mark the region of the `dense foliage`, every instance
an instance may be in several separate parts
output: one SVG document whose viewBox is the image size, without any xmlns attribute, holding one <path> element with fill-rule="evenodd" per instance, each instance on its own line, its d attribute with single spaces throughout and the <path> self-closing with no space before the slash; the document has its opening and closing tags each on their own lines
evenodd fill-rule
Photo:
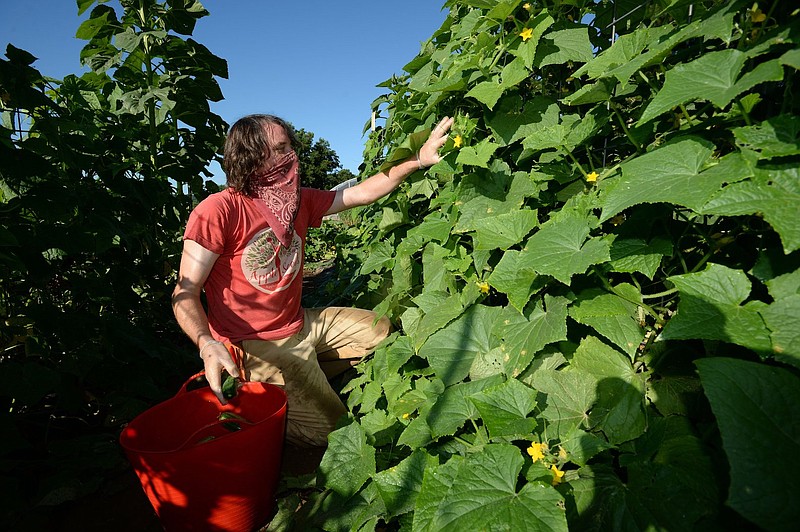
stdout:
<svg viewBox="0 0 800 532">
<path fill-rule="evenodd" d="M 172 393 L 199 364 L 189 342 L 176 327 L 169 300 L 180 255 L 182 231 L 193 203 L 216 188 L 206 168 L 222 144 L 226 123 L 209 110 L 209 102 L 223 98 L 215 78 L 227 76 L 227 63 L 190 38 L 196 21 L 208 13 L 195 0 L 121 0 L 122 14 L 98 1 L 76 33 L 88 42 L 80 55 L 89 72 L 59 81 L 44 77 L 31 65 L 36 58 L 10 44 L 0 64 L 0 95 L 2 99 L 0 135 L 0 389 L 0 432 L 0 520 L 13 529 L 18 516 L 41 515 L 41 509 L 90 494 L 127 466 L 116 440 L 122 423 Z M 95 0 L 77 0 L 80 15 L 93 6 Z"/>
<path fill-rule="evenodd" d="M 515 530 L 684 529 L 745 527 L 788 531 L 798 519 L 800 367 L 800 221 L 800 122 L 796 92 L 800 59 L 798 15 L 791 3 L 714 0 L 447 0 L 448 19 L 373 105 L 383 120 L 366 142 L 365 174 L 412 154 L 443 114 L 457 117 L 444 162 L 414 176 L 395 194 L 360 212 L 357 222 L 319 230 L 332 245 L 310 250 L 326 260 L 336 252 L 341 271 L 360 272 L 314 294 L 319 301 L 374 307 L 393 318 L 398 329 L 344 389 L 351 414 L 331 437 L 314 489 L 293 480 L 271 529 Z M 193 203 L 216 189 L 206 169 L 222 142 L 225 124 L 207 105 L 223 97 L 215 79 L 226 76 L 226 63 L 189 37 L 197 20 L 208 14 L 197 0 L 121 0 L 122 13 L 96 0 L 77 0 L 79 14 L 90 13 L 77 34 L 88 42 L 81 55 L 90 72 L 56 81 L 35 71 L 33 56 L 10 45 L 0 63 L 0 425 L 1 520 L 13 527 L 20 515 L 95 492 L 109 475 L 126 467 L 115 438 L 122 423 L 171 393 L 198 363 L 174 322 L 169 304 L 184 223 Z"/>
<path fill-rule="evenodd" d="M 377 526 L 406 530 L 680 530 L 756 526 L 769 530 L 790 530 L 797 522 L 800 395 L 798 321 L 800 314 L 800 220 L 800 122 L 796 92 L 800 62 L 798 14 L 790 2 L 582 0 L 447 0 L 448 18 L 400 75 L 384 83 L 387 93 L 373 104 L 386 121 L 370 135 L 365 152 L 368 172 L 414 153 L 440 116 L 456 116 L 444 161 L 411 177 L 400 191 L 365 212 L 352 231 L 363 263 L 352 292 L 358 303 L 388 313 L 400 330 L 361 367 L 346 389 L 351 415 L 333 435 L 319 471 L 319 489 L 297 513 L 298 495 L 287 497 L 273 529 L 290 525 L 329 530 L 372 530 Z"/>
</svg>

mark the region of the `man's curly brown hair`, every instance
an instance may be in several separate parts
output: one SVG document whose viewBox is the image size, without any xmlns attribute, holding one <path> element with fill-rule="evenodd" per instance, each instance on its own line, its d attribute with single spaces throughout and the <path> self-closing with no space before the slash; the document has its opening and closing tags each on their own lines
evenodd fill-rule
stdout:
<svg viewBox="0 0 800 532">
<path fill-rule="evenodd" d="M 238 192 L 248 195 L 253 195 L 252 177 L 255 172 L 262 169 L 264 164 L 271 156 L 271 147 L 273 143 L 268 126 L 272 124 L 280 126 L 286 131 L 293 147 L 297 146 L 293 128 L 284 120 L 276 116 L 265 114 L 253 114 L 241 118 L 235 122 L 228 132 L 224 147 L 223 168 L 227 178 L 227 185 Z"/>
</svg>

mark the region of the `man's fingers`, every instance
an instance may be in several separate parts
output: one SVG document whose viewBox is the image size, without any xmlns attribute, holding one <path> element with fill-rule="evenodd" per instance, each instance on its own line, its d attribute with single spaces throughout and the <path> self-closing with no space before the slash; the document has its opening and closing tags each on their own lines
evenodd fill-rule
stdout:
<svg viewBox="0 0 800 532">
<path fill-rule="evenodd" d="M 222 393 L 222 377 L 220 367 L 215 361 L 211 360 L 206 365 L 206 379 L 208 382 L 211 390 L 218 399 L 222 405 L 228 404 Z"/>
<path fill-rule="evenodd" d="M 453 119 L 449 117 L 445 117 L 435 126 L 433 131 L 440 135 L 442 137 L 446 138 L 447 133 L 448 129 L 452 126 Z"/>
</svg>

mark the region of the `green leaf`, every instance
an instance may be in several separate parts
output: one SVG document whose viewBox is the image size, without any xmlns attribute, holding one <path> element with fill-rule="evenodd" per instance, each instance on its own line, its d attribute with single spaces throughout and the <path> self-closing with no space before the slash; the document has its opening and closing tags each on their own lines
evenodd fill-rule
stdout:
<svg viewBox="0 0 800 532">
<path fill-rule="evenodd" d="M 369 482 L 364 489 L 353 496 L 343 496 L 334 492 L 319 500 L 312 499 L 316 505 L 314 515 L 311 520 L 325 530 L 335 530 L 339 531 L 348 530 L 363 532 L 374 530 L 380 516 L 386 513 L 374 482 Z M 304 522 L 304 526 L 295 526 L 290 528 L 291 530 L 307 528 L 308 524 Z"/>
<path fill-rule="evenodd" d="M 472 88 L 465 96 L 474 98 L 488 107 L 490 110 L 493 109 L 499 99 L 505 90 L 501 83 L 494 81 L 483 81 Z"/>
<path fill-rule="evenodd" d="M 502 350 L 504 354 L 506 374 L 513 377 L 520 375 L 529 365 L 537 353 L 541 351 L 546 345 L 567 339 L 567 326 L 566 321 L 568 299 L 561 297 L 554 297 L 546 294 L 542 301 L 537 301 L 535 307 L 527 318 L 512 311 L 506 311 L 503 315 L 503 319 L 497 321 L 495 334 L 503 339 Z"/>
<path fill-rule="evenodd" d="M 562 496 L 552 487 L 538 482 L 529 482 L 517 491 L 518 478 L 524 462 L 519 450 L 512 445 L 488 445 L 482 452 L 473 454 L 447 468 L 445 474 L 440 473 L 444 467 L 426 469 L 422 490 L 418 498 L 425 506 L 426 512 L 414 516 L 413 531 L 434 530 L 445 532 L 468 530 L 511 530 L 566 531 L 567 525 Z"/>
<path fill-rule="evenodd" d="M 735 49 L 728 49 L 716 52 L 710 52 L 689 63 L 677 65 L 666 73 L 664 85 L 652 100 L 638 121 L 638 126 L 681 104 L 698 99 L 711 101 L 716 107 L 723 109 L 738 95 L 761 83 L 768 81 L 779 81 L 783 79 L 783 69 L 778 60 L 768 61 L 760 64 L 752 71 L 740 77 L 741 72 L 748 58 L 747 54 Z"/>
<path fill-rule="evenodd" d="M 376 473 L 375 449 L 366 443 L 366 434 L 361 426 L 356 423 L 352 423 L 332 432 L 329 436 L 329 446 L 319 466 L 320 480 L 324 485 L 345 496 L 350 496 L 359 491 L 364 483 Z"/>
<path fill-rule="evenodd" d="M 430 128 L 426 128 L 408 135 L 398 147 L 394 150 L 380 167 L 380 171 L 386 172 L 395 165 L 415 155 L 421 148 L 430 135 Z"/>
<path fill-rule="evenodd" d="M 591 265 L 609 261 L 610 242 L 603 238 L 590 238 L 590 221 L 577 213 L 570 212 L 565 215 L 547 222 L 528 240 L 520 258 L 521 265 L 544 275 L 550 275 L 565 284 L 569 284 L 573 275 L 584 273 Z"/>
<path fill-rule="evenodd" d="M 655 439 L 651 435 L 658 434 L 659 438 L 651 452 L 638 455 L 622 454 L 618 460 L 627 464 L 624 470 L 626 478 L 624 484 L 609 466 L 593 465 L 583 467 L 579 470 L 580 478 L 570 482 L 575 499 L 577 515 L 570 519 L 570 525 L 580 530 L 648 530 L 655 527 L 661 530 L 691 530 L 700 525 L 702 517 L 713 515 L 718 505 L 714 474 L 710 459 L 700 440 L 690 435 L 665 433 L 660 427 L 666 424 L 655 417 L 648 431 L 641 439 Z"/>
<path fill-rule="evenodd" d="M 714 196 L 701 208 L 701 213 L 733 216 L 759 214 L 771 225 L 780 236 L 785 254 L 800 249 L 800 224 L 798 220 L 796 208 L 800 199 L 800 170 L 794 163 L 757 170 L 755 179 L 729 185 Z"/>
<path fill-rule="evenodd" d="M 560 107 L 549 98 L 538 95 L 533 97 L 530 101 L 524 102 L 518 94 L 512 97 L 504 98 L 496 112 L 488 114 L 486 121 L 502 146 L 511 144 L 530 135 L 535 133 L 541 128 L 558 126 Z"/>
<path fill-rule="evenodd" d="M 470 367 L 478 353 L 486 353 L 499 345 L 499 340 L 491 335 L 495 322 L 502 312 L 500 308 L 480 305 L 473 305 L 462 316 L 441 330 L 433 334 L 419 350 L 419 355 L 426 358 L 438 377 L 448 385 L 461 381 L 469 374 Z"/>
<path fill-rule="evenodd" d="M 780 115 L 766 120 L 758 125 L 735 128 L 731 129 L 738 145 L 743 148 L 759 152 L 763 158 L 780 157 L 800 154 L 800 117 L 793 115 Z"/>
<path fill-rule="evenodd" d="M 407 446 L 412 449 L 418 449 L 428 444 L 433 441 L 431 430 L 424 417 L 416 417 L 408 424 L 397 440 L 398 445 L 402 445 Z"/>
<path fill-rule="evenodd" d="M 520 41 L 517 48 L 508 49 L 510 53 L 522 59 L 527 69 L 531 69 L 535 59 L 538 45 L 543 34 L 554 22 L 553 17 L 548 14 L 545 9 L 530 20 L 525 26 L 532 30 L 531 38 L 525 41 Z"/>
<path fill-rule="evenodd" d="M 514 11 L 522 0 L 498 0 L 486 15 L 487 18 L 501 22 L 504 22 L 507 17 Z"/>
<path fill-rule="evenodd" d="M 445 293 L 455 292 L 455 285 L 453 275 L 446 267 L 445 260 L 452 255 L 452 251 L 433 243 L 426 246 L 422 256 L 423 268 L 423 278 L 425 291 L 439 291 Z"/>
<path fill-rule="evenodd" d="M 488 162 L 494 153 L 500 146 L 487 138 L 473 146 L 465 146 L 460 149 L 456 161 L 458 164 L 477 166 L 484 168 L 488 168 Z"/>
<path fill-rule="evenodd" d="M 679 44 L 687 40 L 700 37 L 705 40 L 720 39 L 726 42 L 730 42 L 733 28 L 734 13 L 726 12 L 736 4 L 729 4 L 723 8 L 709 17 L 700 18 L 668 35 L 660 34 L 656 36 L 656 40 L 647 43 L 647 51 L 638 55 L 631 60 L 607 72 L 607 76 L 614 76 L 622 83 L 626 83 L 634 73 L 646 67 L 661 61 Z"/>
<path fill-rule="evenodd" d="M 505 213 L 512 212 L 516 208 L 514 204 L 483 196 L 478 196 L 469 200 L 462 204 L 457 204 L 460 210 L 460 214 L 454 230 L 457 234 L 477 230 L 478 222 L 483 219 Z"/>
<path fill-rule="evenodd" d="M 382 216 L 378 224 L 378 229 L 383 232 L 387 232 L 401 225 L 406 222 L 405 214 L 400 210 L 396 210 L 389 207 L 384 207 L 382 211 Z"/>
<path fill-rule="evenodd" d="M 421 489 L 425 470 L 438 464 L 436 458 L 421 450 L 417 450 L 396 465 L 375 475 L 374 481 L 390 517 L 413 511 L 417 496 Z"/>
<path fill-rule="evenodd" d="M 413 335 L 414 346 L 417 351 L 432 334 L 440 329 L 461 315 L 464 311 L 464 309 L 474 303 L 478 295 L 476 290 L 473 297 L 467 297 L 470 292 L 464 291 L 449 296 L 434 307 L 425 313 L 419 321 Z"/>
<path fill-rule="evenodd" d="M 139 45 L 142 39 L 142 35 L 135 32 L 134 29 L 129 27 L 123 32 L 116 34 L 114 38 L 115 45 L 120 49 L 129 52 L 133 52 Z"/>
<path fill-rule="evenodd" d="M 688 137 L 663 146 L 623 164 L 621 177 L 604 180 L 602 221 L 607 220 L 627 208 L 642 203 L 671 203 L 699 210 L 713 194 L 720 190 L 723 184 L 739 181 L 752 175 L 752 168 L 738 152 L 728 155 L 717 161 L 712 159 L 714 146 L 704 140 Z"/>
<path fill-rule="evenodd" d="M 537 151 L 554 148 L 560 148 L 570 145 L 568 138 L 574 129 L 583 130 L 583 126 L 579 115 L 563 115 L 558 105 L 554 103 L 547 111 L 548 124 L 542 124 L 537 128 L 529 132 L 523 140 L 523 146 L 526 150 Z M 552 117 L 559 117 L 553 122 Z"/>
<path fill-rule="evenodd" d="M 554 371 L 543 368 L 536 371 L 527 379 L 534 388 L 540 392 L 546 394 L 546 398 L 538 398 L 538 403 L 543 406 L 541 416 L 549 422 L 547 426 L 548 436 L 564 440 L 577 428 L 582 426 L 589 427 L 589 412 L 597 397 L 596 387 L 597 383 L 595 378 L 583 371 L 569 367 L 564 369 Z"/>
<path fill-rule="evenodd" d="M 536 392 L 521 382 L 513 378 L 500 385 L 485 389 L 478 394 L 471 396 L 470 400 L 474 403 L 489 432 L 491 438 L 505 437 L 518 438 L 528 438 L 537 424 L 536 420 L 527 417 L 536 405 Z"/>
<path fill-rule="evenodd" d="M 95 3 L 96 0 L 75 0 L 77 1 L 78 13 L 79 16 L 83 14 L 91 5 Z"/>
<path fill-rule="evenodd" d="M 698 395 L 703 391 L 699 381 L 695 376 L 667 375 L 649 381 L 647 391 L 648 400 L 652 403 L 661 415 L 666 416 L 675 415 L 688 416 L 692 407 L 698 402 Z"/>
<path fill-rule="evenodd" d="M 800 455 L 800 396 L 800 379 L 784 369 L 747 361 L 719 357 L 702 359 L 696 361 L 704 388 L 719 426 L 723 445 L 730 467 L 730 486 L 727 504 L 748 519 L 767 530 L 793 530 L 800 519 L 800 507 L 794 502 L 800 499 L 800 488 L 796 480 L 800 475 L 800 462 L 792 458 Z M 759 459 L 760 453 L 764 453 L 765 459 Z"/>
<path fill-rule="evenodd" d="M 81 24 L 76 32 L 75 37 L 84 40 L 90 40 L 107 24 L 109 12 L 105 11 L 100 11 L 97 17 L 93 11 L 92 17 L 86 20 Z"/>
<path fill-rule="evenodd" d="M 636 352 L 644 336 L 644 331 L 637 319 L 639 305 L 631 301 L 637 301 L 641 304 L 641 295 L 637 288 L 628 284 L 621 284 L 614 287 L 618 292 L 626 296 L 626 300 L 616 294 L 612 294 L 598 290 L 593 290 L 582 292 L 568 314 L 578 322 L 592 327 L 599 333 L 614 343 L 632 358 Z"/>
<path fill-rule="evenodd" d="M 797 70 L 800 70 L 800 49 L 796 48 L 797 49 L 790 50 L 783 54 L 779 59 L 781 63 L 785 65 L 790 66 Z"/>
<path fill-rule="evenodd" d="M 662 37 L 673 28 L 668 25 L 652 27 L 641 27 L 630 33 L 621 35 L 610 48 L 604 50 L 590 61 L 580 67 L 573 76 L 577 78 L 586 74 L 591 80 L 604 76 L 616 67 L 625 65 L 641 54 L 645 48 L 659 42 Z"/>
<path fill-rule="evenodd" d="M 488 278 L 490 285 L 499 291 L 507 294 L 510 304 L 521 313 L 533 293 L 535 284 L 538 276 L 532 268 L 526 268 L 522 263 L 522 253 L 515 250 L 507 250 Z"/>
<path fill-rule="evenodd" d="M 476 237 L 475 241 L 476 249 L 484 249 L 489 250 L 499 248 L 504 250 L 521 242 L 538 223 L 537 213 L 527 208 L 491 217 L 481 218 L 476 221 Z"/>
<path fill-rule="evenodd" d="M 512 88 L 527 78 L 530 74 L 530 68 L 526 68 L 524 62 L 518 58 L 505 65 L 501 72 L 501 83 L 504 89 Z"/>
<path fill-rule="evenodd" d="M 534 64 L 540 69 L 548 65 L 557 65 L 569 62 L 586 62 L 591 60 L 594 56 L 588 34 L 588 27 L 581 27 L 552 31 L 543 36 L 538 46 Z"/>
<path fill-rule="evenodd" d="M 630 360 L 616 350 L 607 346 L 595 337 L 586 337 L 572 356 L 571 366 L 592 376 L 597 382 L 597 400 L 590 413 L 589 422 L 595 428 L 601 430 L 612 444 L 617 444 L 634 439 L 645 431 L 647 424 L 644 408 L 644 381 L 642 376 L 636 373 L 631 364 Z"/>
<path fill-rule="evenodd" d="M 702 272 L 675 276 L 667 278 L 680 290 L 680 300 L 677 311 L 664 328 L 661 337 L 666 340 L 675 339 L 694 339 L 717 340 L 738 344 L 762 353 L 770 352 L 771 347 L 769 333 L 759 313 L 764 304 L 754 301 L 741 306 L 741 303 L 750 296 L 751 284 L 744 271 L 731 269 L 718 264 L 710 263 Z"/>
<path fill-rule="evenodd" d="M 431 435 L 435 438 L 454 435 L 467 419 L 476 418 L 477 410 L 469 398 L 485 389 L 502 383 L 504 379 L 499 375 L 478 380 L 458 383 L 451 386 L 444 391 L 425 416 L 425 420 L 430 429 Z"/>
<path fill-rule="evenodd" d="M 664 256 L 670 256 L 672 252 L 672 241 L 661 238 L 655 238 L 648 243 L 644 239 L 628 238 L 616 238 L 610 248 L 611 267 L 618 272 L 640 272 L 649 278 L 653 279 Z"/>
<path fill-rule="evenodd" d="M 565 97 L 562 101 L 568 105 L 573 106 L 608 101 L 613 93 L 615 86 L 613 81 L 607 79 L 603 79 L 593 83 L 585 85 L 576 91 Z"/>
<path fill-rule="evenodd" d="M 800 367 L 800 295 L 793 294 L 780 298 L 761 311 L 761 315 L 770 331 L 770 337 L 775 358 L 780 361 Z"/>
<path fill-rule="evenodd" d="M 394 247 L 388 242 L 384 240 L 372 244 L 369 251 L 366 255 L 362 264 L 361 269 L 361 274 L 367 274 L 381 271 L 388 267 L 392 268 L 394 260 Z"/>
<path fill-rule="evenodd" d="M 581 466 L 585 466 L 591 458 L 605 450 L 612 448 L 606 441 L 592 434 L 577 428 L 567 435 L 561 440 L 560 444 L 568 454 L 569 460 Z"/>
</svg>

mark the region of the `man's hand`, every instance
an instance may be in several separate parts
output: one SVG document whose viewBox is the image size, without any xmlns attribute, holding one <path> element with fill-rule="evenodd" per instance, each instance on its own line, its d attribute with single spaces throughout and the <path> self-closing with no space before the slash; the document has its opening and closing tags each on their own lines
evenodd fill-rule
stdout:
<svg viewBox="0 0 800 532">
<path fill-rule="evenodd" d="M 424 167 L 429 167 L 434 165 L 441 161 L 441 157 L 437 151 L 447 142 L 448 136 L 447 132 L 451 127 L 453 123 L 453 118 L 449 117 L 444 117 L 432 130 L 430 136 L 420 150 L 418 156 L 419 164 Z"/>
<path fill-rule="evenodd" d="M 227 404 L 227 401 L 223 395 L 222 390 L 223 377 L 222 372 L 223 368 L 229 374 L 234 377 L 239 376 L 239 371 L 231 355 L 225 345 L 221 343 L 212 343 L 203 350 L 202 357 L 204 365 L 206 378 L 209 383 L 211 389 L 222 405 Z"/>
</svg>

